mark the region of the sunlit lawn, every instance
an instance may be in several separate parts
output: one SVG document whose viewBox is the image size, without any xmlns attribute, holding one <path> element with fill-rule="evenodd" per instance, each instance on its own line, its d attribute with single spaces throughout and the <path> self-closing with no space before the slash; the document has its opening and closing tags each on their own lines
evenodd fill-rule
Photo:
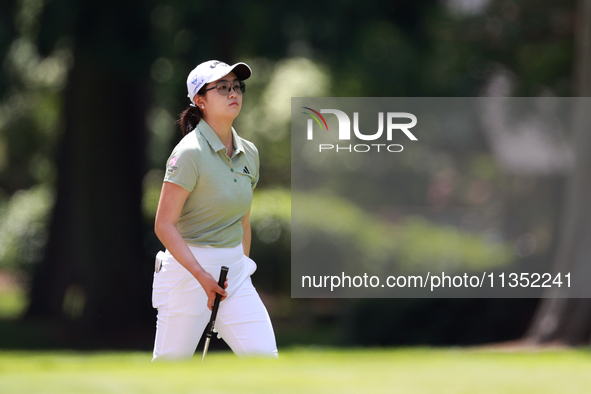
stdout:
<svg viewBox="0 0 591 394">
<path fill-rule="evenodd" d="M 304 349 L 282 350 L 280 360 L 253 359 L 241 360 L 228 353 L 211 353 L 203 365 L 197 355 L 192 361 L 161 364 L 150 363 L 150 353 L 104 353 L 26 352 L 0 351 L 0 393 L 159 393 L 319 393 L 587 393 L 591 392 L 591 351 L 571 350 L 528 352 L 496 352 L 476 350 L 414 348 L 410 349 L 339 350 L 329 349 Z"/>
</svg>

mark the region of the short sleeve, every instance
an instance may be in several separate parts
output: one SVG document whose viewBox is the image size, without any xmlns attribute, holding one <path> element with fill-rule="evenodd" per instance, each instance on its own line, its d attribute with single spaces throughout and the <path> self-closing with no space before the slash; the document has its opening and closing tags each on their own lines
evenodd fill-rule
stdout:
<svg viewBox="0 0 591 394">
<path fill-rule="evenodd" d="M 167 161 L 166 170 L 164 181 L 174 183 L 182 187 L 186 190 L 192 192 L 196 185 L 199 177 L 198 169 L 195 161 L 196 157 L 195 153 L 191 150 L 177 150 L 175 149 Z"/>
<path fill-rule="evenodd" d="M 259 179 L 260 170 L 260 166 L 259 153 L 257 148 L 253 144 L 254 151 L 254 155 L 256 171 L 256 174 L 251 184 L 253 190 L 255 189 L 258 183 Z"/>
</svg>

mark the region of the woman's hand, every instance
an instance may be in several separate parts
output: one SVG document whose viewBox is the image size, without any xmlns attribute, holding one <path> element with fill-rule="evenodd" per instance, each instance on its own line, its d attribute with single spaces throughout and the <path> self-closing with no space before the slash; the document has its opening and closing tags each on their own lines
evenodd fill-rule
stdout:
<svg viewBox="0 0 591 394">
<path fill-rule="evenodd" d="M 211 274 L 205 271 L 200 272 L 202 273 L 196 275 L 196 278 L 199 282 L 206 293 L 208 300 L 207 305 L 210 311 L 212 308 L 216 295 L 219 294 L 222 296 L 221 300 L 225 299 L 227 295 L 226 289 L 228 284 L 227 278 L 224 284 L 224 288 L 221 288 Z"/>
</svg>

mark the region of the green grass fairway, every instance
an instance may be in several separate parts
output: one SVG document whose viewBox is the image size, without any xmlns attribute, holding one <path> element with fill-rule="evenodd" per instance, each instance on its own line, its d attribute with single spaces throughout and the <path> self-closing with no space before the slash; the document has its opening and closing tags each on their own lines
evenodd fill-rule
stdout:
<svg viewBox="0 0 591 394">
<path fill-rule="evenodd" d="M 411 348 L 413 349 L 374 349 L 370 350 L 298 349 L 282 351 L 279 360 L 257 359 L 240 360 L 230 353 L 211 353 L 202 365 L 197 354 L 193 361 L 152 364 L 148 353 L 12 352 L 0 352 L 0 394 L 70 393 L 74 394 L 97 393 L 157 393 L 217 393 L 356 393 L 464 393 L 468 394 L 493 393 L 591 393 L 591 352 L 587 350 L 496 352 L 480 350 Z"/>
</svg>

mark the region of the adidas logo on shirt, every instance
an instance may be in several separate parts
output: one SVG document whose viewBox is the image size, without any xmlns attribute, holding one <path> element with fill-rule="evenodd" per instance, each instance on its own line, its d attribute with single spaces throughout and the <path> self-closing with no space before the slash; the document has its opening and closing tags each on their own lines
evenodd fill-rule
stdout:
<svg viewBox="0 0 591 394">
<path fill-rule="evenodd" d="M 243 173 L 247 174 L 251 174 L 250 173 L 247 167 L 245 166 L 243 170 Z"/>
</svg>

